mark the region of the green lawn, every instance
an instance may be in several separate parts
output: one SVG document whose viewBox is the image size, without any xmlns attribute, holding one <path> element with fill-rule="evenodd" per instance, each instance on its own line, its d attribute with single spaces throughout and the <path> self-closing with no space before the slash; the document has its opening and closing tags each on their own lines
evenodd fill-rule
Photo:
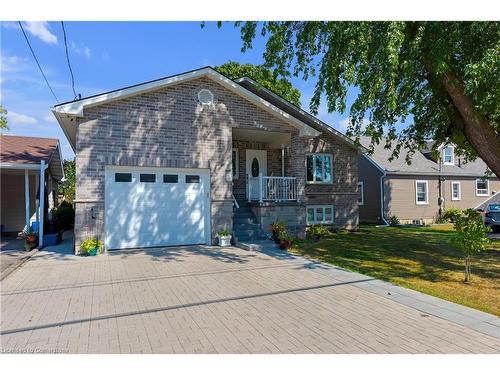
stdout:
<svg viewBox="0 0 500 375">
<path fill-rule="evenodd" d="M 474 259 L 472 266 L 472 282 L 468 284 L 463 283 L 463 261 L 460 257 L 460 253 L 449 245 L 449 240 L 454 231 L 450 225 L 426 227 L 389 227 L 361 226 L 360 230 L 355 232 L 341 232 L 330 235 L 315 243 L 304 241 L 290 251 L 301 255 L 336 265 L 425 293 L 500 316 L 500 241 L 494 242 L 489 248 Z"/>
</svg>

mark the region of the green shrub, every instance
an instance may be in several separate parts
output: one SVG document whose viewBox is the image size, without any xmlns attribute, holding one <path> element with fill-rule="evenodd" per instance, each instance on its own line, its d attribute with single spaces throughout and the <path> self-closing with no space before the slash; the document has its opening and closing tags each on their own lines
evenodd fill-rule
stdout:
<svg viewBox="0 0 500 375">
<path fill-rule="evenodd" d="M 389 218 L 389 225 L 392 226 L 396 226 L 400 225 L 400 221 L 398 217 L 395 215 L 394 215 Z"/>
<path fill-rule="evenodd" d="M 83 242 L 80 246 L 81 250 L 86 254 L 91 254 L 93 250 L 97 249 L 97 253 L 101 250 L 102 246 L 102 242 L 96 238 L 89 238 Z"/>
<path fill-rule="evenodd" d="M 330 232 L 327 227 L 322 224 L 316 224 L 309 226 L 307 229 L 307 237 L 311 239 L 313 239 L 317 241 L 321 239 L 324 236 L 329 234 Z"/>
<path fill-rule="evenodd" d="M 231 233 L 228 229 L 225 229 L 218 231 L 217 234 L 218 237 L 226 237 L 231 235 Z"/>
<path fill-rule="evenodd" d="M 460 218 L 463 214 L 463 211 L 458 208 L 453 207 L 445 210 L 442 216 L 443 219 L 452 223 L 455 223 L 459 217 Z"/>
<path fill-rule="evenodd" d="M 55 220 L 59 228 L 64 230 L 70 228 L 74 225 L 75 213 L 74 209 L 71 203 L 64 201 L 57 207 L 54 212 L 55 216 Z"/>
<path fill-rule="evenodd" d="M 484 225 L 481 214 L 473 209 L 467 209 L 462 212 L 462 215 L 457 218 L 454 227 L 456 231 L 451 240 L 452 245 L 461 251 L 463 255 L 465 263 L 465 275 L 464 282 L 470 281 L 471 273 L 471 257 L 476 254 L 485 249 L 490 242 L 486 234 L 491 230 Z"/>
<path fill-rule="evenodd" d="M 282 221 L 276 221 L 270 225 L 269 230 L 271 233 L 272 240 L 276 243 L 280 243 L 279 242 L 287 233 L 286 227 L 286 223 Z"/>
</svg>

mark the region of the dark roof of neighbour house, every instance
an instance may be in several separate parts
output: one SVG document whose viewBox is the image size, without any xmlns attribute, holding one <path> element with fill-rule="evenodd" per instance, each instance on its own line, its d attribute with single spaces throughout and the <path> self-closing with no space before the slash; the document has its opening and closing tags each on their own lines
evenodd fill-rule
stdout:
<svg viewBox="0 0 500 375">
<path fill-rule="evenodd" d="M 429 155 L 433 145 L 429 144 L 426 150 L 416 151 L 412 157 L 410 166 L 406 162 L 406 152 L 402 149 L 398 158 L 391 161 L 389 159 L 392 153 L 392 149 L 385 149 L 385 141 L 383 138 L 380 143 L 374 145 L 374 152 L 369 157 L 374 161 L 389 174 L 401 174 L 412 175 L 416 174 L 429 175 L 438 175 L 480 177 L 486 176 L 487 166 L 482 160 L 478 158 L 474 161 L 466 162 L 461 162 L 460 166 L 456 165 L 440 165 L 440 163 L 432 159 Z M 360 142 L 364 147 L 369 148 L 371 141 L 371 137 L 360 137 Z"/>
<path fill-rule="evenodd" d="M 59 180 L 63 177 L 62 162 L 58 139 L 50 138 L 23 136 L 7 135 L 0 135 L 0 164 L 40 164 L 42 160 L 48 165 L 54 178 Z M 9 168 L 4 165 L 2 168 Z"/>
<path fill-rule="evenodd" d="M 499 191 L 477 206 L 474 208 L 477 209 L 485 210 L 488 204 L 500 204 L 500 191 Z"/>
</svg>

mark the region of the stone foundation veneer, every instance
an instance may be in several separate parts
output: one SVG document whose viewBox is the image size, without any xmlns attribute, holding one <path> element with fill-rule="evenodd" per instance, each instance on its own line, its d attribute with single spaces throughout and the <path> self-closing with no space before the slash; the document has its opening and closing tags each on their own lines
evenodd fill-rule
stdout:
<svg viewBox="0 0 500 375">
<path fill-rule="evenodd" d="M 282 221 L 286 223 L 287 229 L 290 234 L 303 238 L 305 237 L 305 219 L 306 221 L 305 212 L 305 205 L 300 203 L 292 202 L 294 203 L 285 203 L 265 202 L 261 204 L 257 203 L 252 203 L 250 206 L 252 211 L 256 217 L 262 229 L 267 232 L 271 223 L 278 221 Z"/>
</svg>

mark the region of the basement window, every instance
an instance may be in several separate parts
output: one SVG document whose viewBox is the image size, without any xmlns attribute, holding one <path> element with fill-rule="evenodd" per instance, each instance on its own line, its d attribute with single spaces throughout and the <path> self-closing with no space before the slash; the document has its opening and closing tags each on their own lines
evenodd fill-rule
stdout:
<svg viewBox="0 0 500 375">
<path fill-rule="evenodd" d="M 115 182 L 131 182 L 132 180 L 132 174 L 130 173 L 115 173 Z"/>
<path fill-rule="evenodd" d="M 140 182 L 153 183 L 157 182 L 156 181 L 156 175 L 154 174 L 140 174 Z"/>
</svg>

